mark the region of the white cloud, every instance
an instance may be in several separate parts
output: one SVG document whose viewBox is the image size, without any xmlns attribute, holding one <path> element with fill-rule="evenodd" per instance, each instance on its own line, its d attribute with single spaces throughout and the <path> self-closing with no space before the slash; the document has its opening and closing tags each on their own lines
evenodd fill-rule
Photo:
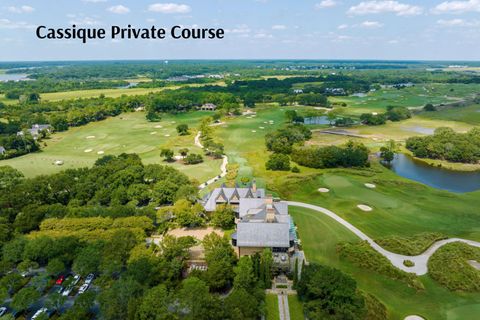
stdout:
<svg viewBox="0 0 480 320">
<path fill-rule="evenodd" d="M 128 7 L 121 5 L 115 5 L 117 6 L 113 6 L 107 9 L 109 11 L 116 14 L 125 14 L 130 12 L 130 9 Z"/>
<path fill-rule="evenodd" d="M 228 29 L 224 30 L 228 33 L 241 34 L 251 33 L 251 29 L 247 26 L 249 25 L 242 24 L 244 25 L 240 25 L 232 29 Z"/>
<path fill-rule="evenodd" d="M 82 0 L 83 2 L 92 3 L 99 3 L 106 2 L 109 0 Z"/>
<path fill-rule="evenodd" d="M 434 13 L 442 14 L 443 13 L 453 13 L 476 12 L 480 12 L 480 0 L 470 0 L 466 1 L 447 1 L 443 2 L 436 6 L 433 10 Z"/>
<path fill-rule="evenodd" d="M 187 5 L 183 4 L 169 3 L 156 3 L 154 4 L 153 4 L 148 7 L 148 11 L 155 12 L 170 14 L 175 13 L 188 13 L 191 11 L 191 7 Z"/>
<path fill-rule="evenodd" d="M 438 24 L 445 27 L 476 27 L 480 25 L 480 21 L 468 21 L 461 19 L 453 19 L 447 20 L 439 19 L 441 20 L 437 20 L 437 24 Z"/>
<path fill-rule="evenodd" d="M 343 29 L 347 29 L 349 26 L 346 24 L 342 24 L 338 26 L 337 29 L 342 30 Z"/>
<path fill-rule="evenodd" d="M 7 10 L 13 13 L 30 13 L 36 10 L 32 7 L 27 5 L 23 5 L 21 6 L 17 6 L 19 7 L 14 6 L 10 6 L 6 9 L 9 9 Z"/>
<path fill-rule="evenodd" d="M 80 16 L 82 17 L 76 17 L 74 14 L 70 23 L 70 24 L 74 25 L 83 26 L 94 26 L 102 24 L 100 22 L 100 21 L 90 17 L 86 17 Z"/>
<path fill-rule="evenodd" d="M 399 40 L 391 39 L 393 40 L 389 40 L 388 43 L 391 44 L 398 44 L 401 42 Z"/>
<path fill-rule="evenodd" d="M 330 8 L 335 7 L 338 3 L 337 1 L 333 0 L 324 0 L 319 3 L 315 4 L 315 8 L 318 9 Z"/>
<path fill-rule="evenodd" d="M 362 15 L 371 14 L 390 13 L 394 13 L 399 16 L 409 16 L 422 14 L 423 10 L 421 7 L 403 3 L 396 1 L 363 1 L 357 5 L 350 7 L 347 13 L 351 15 Z"/>
<path fill-rule="evenodd" d="M 149 23 L 155 23 L 156 21 L 156 20 L 152 18 L 148 18 L 145 20 Z"/>
<path fill-rule="evenodd" d="M 366 28 L 379 28 L 383 26 L 383 24 L 377 21 L 365 21 L 361 23 L 360 26 Z"/>
<path fill-rule="evenodd" d="M 0 18 L 0 29 L 31 29 L 36 27 L 26 22 L 15 22 L 8 19 Z"/>
<path fill-rule="evenodd" d="M 256 33 L 254 36 L 254 38 L 261 39 L 273 38 L 274 37 L 270 34 L 264 33 Z"/>
<path fill-rule="evenodd" d="M 273 25 L 272 28 L 272 30 L 285 30 L 288 28 L 284 25 Z"/>
</svg>

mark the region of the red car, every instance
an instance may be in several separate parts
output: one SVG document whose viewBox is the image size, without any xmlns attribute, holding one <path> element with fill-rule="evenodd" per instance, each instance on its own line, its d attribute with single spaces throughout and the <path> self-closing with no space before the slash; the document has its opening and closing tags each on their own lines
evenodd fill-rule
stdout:
<svg viewBox="0 0 480 320">
<path fill-rule="evenodd" d="M 61 275 L 57 278 L 56 283 L 57 285 L 61 285 L 64 281 L 65 280 L 65 276 L 63 275 Z"/>
</svg>

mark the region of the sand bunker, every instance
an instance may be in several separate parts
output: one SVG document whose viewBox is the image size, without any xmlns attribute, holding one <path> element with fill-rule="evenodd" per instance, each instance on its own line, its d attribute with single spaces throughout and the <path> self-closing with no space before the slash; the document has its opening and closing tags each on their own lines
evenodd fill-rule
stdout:
<svg viewBox="0 0 480 320">
<path fill-rule="evenodd" d="M 157 132 L 152 132 L 149 134 L 153 135 L 157 134 Z"/>
<path fill-rule="evenodd" d="M 87 136 L 86 139 L 95 139 L 95 136 Z"/>
<path fill-rule="evenodd" d="M 266 128 L 262 127 L 259 127 L 259 129 L 263 129 L 262 130 Z"/>
<path fill-rule="evenodd" d="M 162 128 L 162 125 L 156 125 L 155 128 Z"/>
<path fill-rule="evenodd" d="M 317 190 L 321 193 L 328 193 L 330 190 L 327 188 L 320 188 Z"/>
<path fill-rule="evenodd" d="M 100 155 L 104 154 L 104 151 L 98 151 L 97 154 Z"/>
<path fill-rule="evenodd" d="M 165 134 L 165 137 L 170 137 L 170 134 Z"/>
<path fill-rule="evenodd" d="M 89 153 L 93 151 L 92 149 L 85 149 L 84 151 L 85 153 Z"/>
<path fill-rule="evenodd" d="M 252 133 L 256 133 L 256 130 L 252 130 Z"/>
<path fill-rule="evenodd" d="M 54 163 L 55 165 L 60 166 L 64 164 L 64 161 L 60 160 L 56 160 Z"/>
<path fill-rule="evenodd" d="M 358 208 L 363 211 L 366 212 L 370 212 L 374 209 L 366 205 L 362 204 L 359 205 L 357 205 L 357 209 Z"/>
<path fill-rule="evenodd" d="M 376 188 L 376 185 L 371 183 L 365 183 L 365 187 L 370 188 L 368 189 L 372 189 Z"/>
<path fill-rule="evenodd" d="M 404 320 L 424 320 L 424 318 L 417 315 L 412 315 L 405 317 Z"/>
</svg>

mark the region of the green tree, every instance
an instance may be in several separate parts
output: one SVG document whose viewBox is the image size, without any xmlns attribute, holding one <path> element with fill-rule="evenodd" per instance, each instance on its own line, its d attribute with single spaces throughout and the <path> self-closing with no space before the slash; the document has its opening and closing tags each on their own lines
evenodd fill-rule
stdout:
<svg viewBox="0 0 480 320">
<path fill-rule="evenodd" d="M 46 269 L 49 275 L 50 274 L 52 276 L 57 276 L 61 273 L 66 270 L 65 263 L 64 265 L 63 261 L 57 258 L 55 258 L 49 261 Z"/>
<path fill-rule="evenodd" d="M 271 249 L 266 248 L 262 252 L 260 256 L 260 272 L 261 276 L 259 280 L 263 283 L 265 288 L 267 289 L 271 288 L 272 284 L 272 273 L 271 275 L 272 270 L 273 260 L 272 253 Z"/>
<path fill-rule="evenodd" d="M 22 311 L 26 309 L 35 302 L 39 299 L 40 299 L 41 295 L 34 287 L 26 287 L 22 289 L 18 292 L 18 293 L 14 295 L 12 300 L 11 305 L 14 309 L 18 311 Z"/>
<path fill-rule="evenodd" d="M 99 296 L 100 309 L 103 319 L 108 320 L 129 319 L 129 315 L 135 312 L 138 304 L 138 298 L 142 295 L 143 291 L 142 286 L 132 279 L 121 279 L 114 282 L 110 288 L 104 290 Z"/>
<path fill-rule="evenodd" d="M 388 163 L 389 163 L 394 160 L 395 154 L 396 153 L 398 148 L 394 140 L 390 140 L 388 143 L 380 148 L 380 157 L 385 161 Z"/>
<path fill-rule="evenodd" d="M 423 107 L 424 112 L 425 111 L 430 112 L 436 111 L 436 107 L 433 104 L 429 103 L 427 104 Z"/>
<path fill-rule="evenodd" d="M 166 160 L 165 161 L 169 162 L 173 161 L 174 151 L 170 149 L 162 149 L 160 155 L 162 157 Z"/>
<path fill-rule="evenodd" d="M 234 269 L 235 275 L 234 282 L 234 288 L 239 289 L 243 289 L 247 291 L 251 291 L 256 285 L 256 281 L 254 273 L 253 265 L 252 260 L 249 256 L 244 256 L 239 259 L 237 266 Z"/>
<path fill-rule="evenodd" d="M 284 154 L 278 154 L 274 153 L 269 156 L 269 159 L 266 163 L 266 170 L 283 171 L 289 171 L 290 169 L 290 158 L 288 155 Z"/>
<path fill-rule="evenodd" d="M 46 303 L 46 304 L 50 310 L 51 309 L 58 311 L 59 313 L 63 307 L 63 306 L 67 300 L 67 297 L 62 295 L 61 293 L 55 292 L 48 296 L 48 299 Z"/>
<path fill-rule="evenodd" d="M 226 311 L 230 319 L 235 320 L 243 320 L 252 319 L 250 320 L 258 319 L 261 313 L 259 307 L 258 298 L 250 293 L 246 290 L 242 288 L 235 288 L 229 296 L 225 300 L 225 305 Z"/>
<path fill-rule="evenodd" d="M 231 206 L 225 205 L 219 205 L 213 213 L 212 215 L 211 222 L 213 226 L 221 228 L 225 230 L 232 229 L 235 225 L 235 213 Z"/>
<path fill-rule="evenodd" d="M 189 133 L 189 128 L 187 124 L 179 124 L 176 128 L 177 131 L 180 136 L 188 135 Z"/>
<path fill-rule="evenodd" d="M 204 320 L 219 319 L 223 319 L 223 313 L 221 309 L 220 301 L 210 295 L 208 286 L 201 280 L 195 277 L 190 277 L 183 281 L 182 286 L 178 293 L 178 298 L 182 312 L 185 312 L 184 318 L 187 319 Z"/>
<path fill-rule="evenodd" d="M 189 152 L 189 149 L 187 148 L 183 148 L 179 150 L 180 155 L 185 158 Z"/>
<path fill-rule="evenodd" d="M 148 290 L 145 294 L 137 311 L 135 318 L 137 320 L 163 320 L 176 319 L 177 317 L 169 309 L 172 305 L 173 301 L 165 285 L 159 285 Z"/>
</svg>

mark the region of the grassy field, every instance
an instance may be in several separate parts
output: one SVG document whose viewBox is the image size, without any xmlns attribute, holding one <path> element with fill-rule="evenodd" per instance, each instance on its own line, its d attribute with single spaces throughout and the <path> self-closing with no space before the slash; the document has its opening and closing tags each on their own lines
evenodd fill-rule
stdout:
<svg viewBox="0 0 480 320">
<path fill-rule="evenodd" d="M 425 287 L 424 291 L 417 291 L 398 281 L 392 280 L 384 276 L 357 267 L 346 261 L 340 259 L 336 250 L 336 245 L 341 242 L 348 241 L 357 241 L 352 233 L 329 217 L 307 209 L 299 208 L 291 208 L 290 211 L 298 228 L 300 237 L 307 259 L 311 262 L 316 262 L 335 267 L 353 276 L 357 281 L 360 288 L 374 295 L 386 305 L 391 319 L 402 319 L 408 315 L 416 314 L 421 315 L 428 319 L 444 319 L 448 320 L 459 319 L 478 319 L 478 313 L 472 314 L 472 310 L 480 310 L 480 294 L 453 293 L 442 287 L 426 275 L 420 278 Z"/>
<path fill-rule="evenodd" d="M 164 163 L 159 155 L 161 147 L 167 147 L 176 150 L 185 147 L 189 148 L 191 152 L 203 154 L 202 150 L 194 145 L 194 132 L 199 120 L 209 114 L 205 112 L 197 112 L 173 116 L 164 116 L 160 122 L 147 122 L 144 113 L 128 113 L 99 122 L 91 123 L 85 126 L 72 128 L 65 132 L 53 134 L 50 139 L 43 140 L 48 145 L 39 152 L 12 159 L 0 161 L 0 165 L 9 165 L 21 171 L 29 177 L 41 174 L 48 174 L 71 168 L 78 168 L 92 165 L 96 159 L 102 156 L 99 152 L 106 154 L 135 153 L 139 154 L 144 163 Z M 200 181 L 206 180 L 218 174 L 221 160 L 212 160 L 205 157 L 205 163 L 189 166 L 178 163 L 171 164 L 189 176 Z M 186 123 L 191 127 L 191 135 L 180 137 L 176 131 L 176 126 L 181 123 Z M 58 160 L 64 161 L 64 166 L 57 166 L 52 163 Z"/>
<path fill-rule="evenodd" d="M 280 319 L 278 305 L 278 298 L 276 294 L 267 294 L 266 297 L 266 319 L 269 320 L 278 320 Z"/>
<path fill-rule="evenodd" d="M 477 93 L 480 86 L 477 84 L 435 84 L 419 84 L 413 87 L 398 90 L 391 88 L 381 89 L 374 92 L 369 92 L 366 96 L 362 97 L 351 96 L 347 97 L 331 97 L 329 101 L 340 103 L 345 102 L 350 109 L 348 113 L 358 115 L 367 112 L 380 112 L 390 105 L 410 107 L 421 107 L 428 103 L 438 104 L 458 101 Z"/>
<path fill-rule="evenodd" d="M 303 320 L 305 319 L 303 311 L 303 306 L 296 295 L 289 295 L 288 298 L 290 317 L 291 320 Z"/>
<path fill-rule="evenodd" d="M 425 119 L 442 120 L 453 121 L 467 123 L 473 125 L 480 125 L 480 104 L 475 104 L 470 106 L 450 108 L 433 112 L 423 112 L 418 116 Z"/>
</svg>

